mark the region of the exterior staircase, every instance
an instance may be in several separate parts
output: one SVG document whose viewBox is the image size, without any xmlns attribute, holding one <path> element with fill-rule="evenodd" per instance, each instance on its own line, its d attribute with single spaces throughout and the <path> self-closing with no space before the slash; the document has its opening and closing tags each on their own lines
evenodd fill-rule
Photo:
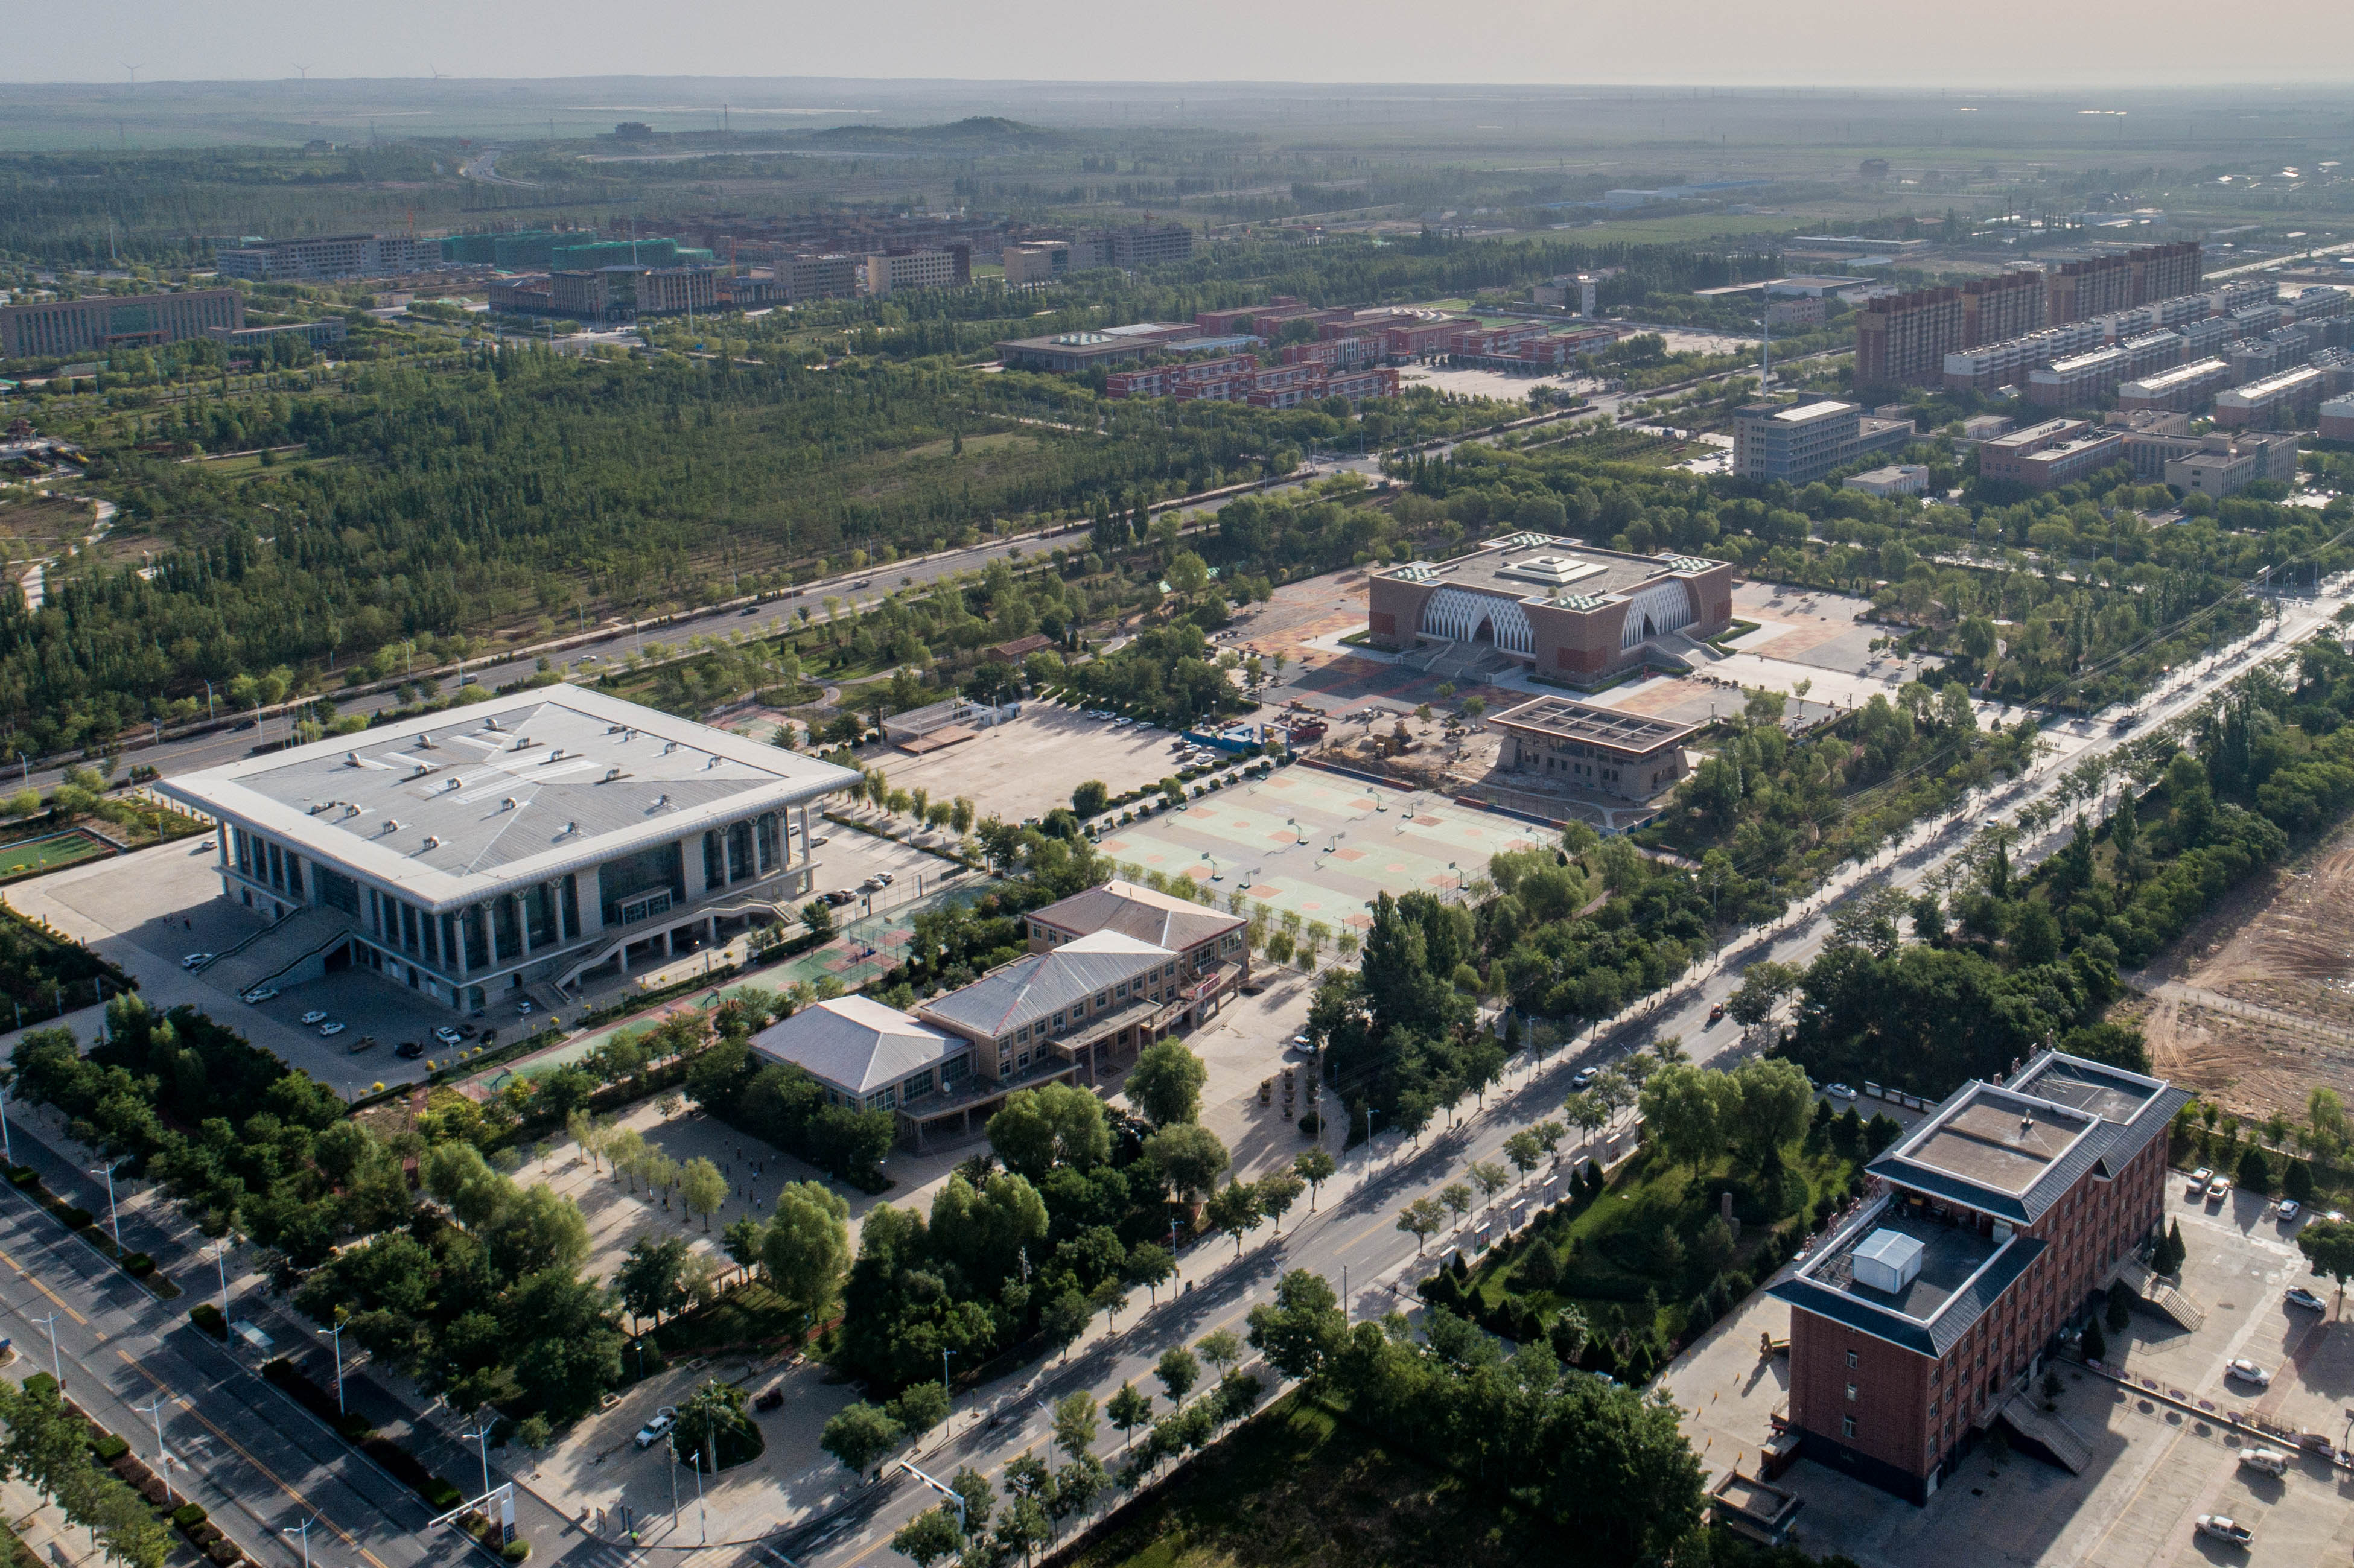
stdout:
<svg viewBox="0 0 2354 1568">
<path fill-rule="evenodd" d="M 1999 1418 L 2011 1433 L 2015 1446 L 2075 1474 L 2083 1475 L 2094 1456 L 2091 1443 L 2057 1414 L 2043 1411 L 2035 1404 L 2031 1393 L 2015 1395 L 2000 1410 Z"/>
<path fill-rule="evenodd" d="M 340 910 L 316 906 L 303 906 L 217 957 L 202 970 L 207 981 L 240 996 L 259 987 L 278 982 L 297 983 L 318 977 L 324 971 L 323 954 L 350 935 L 355 923 Z"/>
<path fill-rule="evenodd" d="M 2114 1277 L 2123 1280 L 2144 1302 L 2179 1326 L 2194 1332 L 2203 1326 L 2204 1311 L 2165 1279 L 2137 1263 L 2126 1260 L 2117 1266 Z"/>
</svg>

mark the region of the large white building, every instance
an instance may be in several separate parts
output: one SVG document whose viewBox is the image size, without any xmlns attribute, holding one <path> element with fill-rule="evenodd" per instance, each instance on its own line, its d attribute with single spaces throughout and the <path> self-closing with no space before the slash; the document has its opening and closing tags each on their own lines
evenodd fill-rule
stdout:
<svg viewBox="0 0 2354 1568">
<path fill-rule="evenodd" d="M 521 693 L 168 779 L 160 791 L 221 821 L 218 869 L 224 895 L 271 918 L 271 928 L 221 959 L 237 988 L 311 979 L 329 969 L 363 965 L 451 1009 L 476 1011 L 501 994 L 546 981 L 562 989 L 596 971 L 661 959 L 680 945 L 770 920 L 811 889 L 808 804 L 859 782 L 855 772 L 588 690 L 559 685 Z"/>
</svg>

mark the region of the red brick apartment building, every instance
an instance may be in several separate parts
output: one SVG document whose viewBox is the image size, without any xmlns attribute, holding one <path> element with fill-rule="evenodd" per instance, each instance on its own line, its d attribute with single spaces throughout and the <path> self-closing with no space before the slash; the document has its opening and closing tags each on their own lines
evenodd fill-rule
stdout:
<svg viewBox="0 0 2354 1568">
<path fill-rule="evenodd" d="M 2060 1331 L 2084 1316 L 2121 1262 L 2129 1260 L 2161 1224 L 2168 1122 L 2190 1096 L 2159 1080 L 2056 1052 L 2043 1052 L 2007 1084 L 1971 1081 L 1868 1167 L 1879 1192 L 1856 1220 L 1770 1293 L 1791 1305 L 1789 1423 L 1806 1457 L 1922 1504 L 1929 1499 L 1973 1441 L 2030 1390 Z"/>
<path fill-rule="evenodd" d="M 2048 275 L 2047 323 L 2062 324 L 2198 291 L 2203 274 L 2203 255 L 2197 241 L 2186 241 L 2061 264 Z"/>
</svg>

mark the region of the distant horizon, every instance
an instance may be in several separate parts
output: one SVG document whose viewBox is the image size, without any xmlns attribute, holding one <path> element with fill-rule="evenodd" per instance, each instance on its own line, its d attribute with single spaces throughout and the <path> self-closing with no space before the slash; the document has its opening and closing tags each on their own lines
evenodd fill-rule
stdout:
<svg viewBox="0 0 2354 1568">
<path fill-rule="evenodd" d="M 16 77 L 0 69 L 0 88 L 78 89 L 119 95 L 175 89 L 241 88 L 272 83 L 322 88 L 632 83 L 790 88 L 1008 88 L 1199 90 L 1207 92 L 1271 90 L 1318 93 L 1358 91 L 1432 91 L 1456 96 L 1483 92 L 1570 94 L 1590 91 L 1715 91 L 1735 94 L 1833 93 L 1908 99 L 1930 90 L 1944 95 L 2014 100 L 2079 91 L 2138 93 L 2191 91 L 2213 93 L 2345 90 L 2354 84 L 2354 66 L 2344 78 L 2255 78 L 2197 80 L 2154 78 L 2058 78 L 1996 81 L 1958 79 L 1899 85 L 1885 77 L 1793 79 L 1629 78 L 1547 81 L 1429 78 L 1140 77 L 982 75 L 857 76 L 834 74 L 717 75 L 708 73 L 588 71 L 475 75 L 450 72 L 325 74 L 321 71 L 151 78 Z M 664 105 L 592 107 L 661 112 Z"/>
</svg>

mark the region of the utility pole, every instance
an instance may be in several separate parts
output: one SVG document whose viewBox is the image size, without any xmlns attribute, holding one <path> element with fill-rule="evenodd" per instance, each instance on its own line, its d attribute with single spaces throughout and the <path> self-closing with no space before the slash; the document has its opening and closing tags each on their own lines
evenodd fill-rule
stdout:
<svg viewBox="0 0 2354 1568">
<path fill-rule="evenodd" d="M 167 1501 L 176 1506 L 169 1477 L 170 1467 L 175 1462 L 164 1446 L 160 1413 L 165 1403 L 164 1397 L 159 1391 L 153 1405 L 132 1407 L 141 1413 L 151 1414 L 154 1420 L 158 1457 L 157 1472 L 167 1492 Z"/>
<path fill-rule="evenodd" d="M 345 1394 L 343 1364 L 340 1354 L 340 1335 L 345 1326 L 342 1321 L 337 1321 L 330 1328 L 313 1331 L 318 1334 L 332 1336 L 334 1343 L 336 1375 L 336 1393 L 339 1415 L 347 1414 Z"/>
<path fill-rule="evenodd" d="M 311 1568 L 311 1562 L 307 1542 L 308 1531 L 313 1521 L 306 1519 L 302 1523 L 296 1527 L 281 1529 L 281 1534 L 299 1534 L 302 1543 L 303 1568 Z"/>
</svg>

